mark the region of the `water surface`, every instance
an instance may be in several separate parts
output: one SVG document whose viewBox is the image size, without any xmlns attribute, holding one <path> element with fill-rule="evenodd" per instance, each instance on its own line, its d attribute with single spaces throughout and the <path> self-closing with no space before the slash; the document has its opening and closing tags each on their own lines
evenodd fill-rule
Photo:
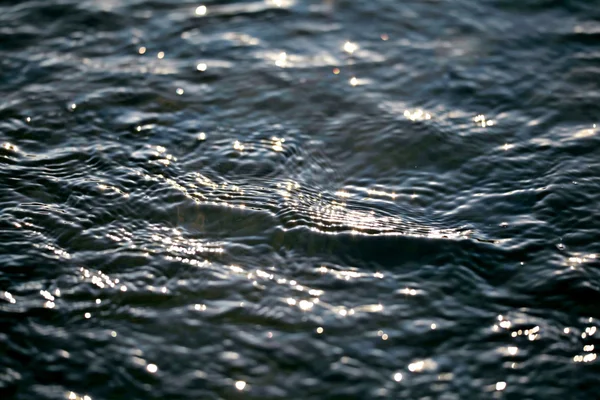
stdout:
<svg viewBox="0 0 600 400">
<path fill-rule="evenodd" d="M 311 1 L 275 0 L 194 2 L 167 0 L 29 0 L 0 2 L 0 344 L 0 394 L 7 399 L 543 399 L 596 398 L 598 390 L 596 352 L 600 297 L 598 202 L 600 198 L 600 4 L 594 0 Z"/>
</svg>

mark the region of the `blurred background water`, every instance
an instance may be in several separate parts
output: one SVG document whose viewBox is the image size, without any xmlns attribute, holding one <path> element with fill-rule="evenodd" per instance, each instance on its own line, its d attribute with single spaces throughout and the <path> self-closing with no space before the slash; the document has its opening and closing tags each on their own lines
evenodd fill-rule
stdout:
<svg viewBox="0 0 600 400">
<path fill-rule="evenodd" d="M 29 0 L 0 1 L 0 394 L 3 399 L 581 399 L 598 398 L 597 328 L 600 316 L 599 224 L 600 170 L 600 3 L 595 0 L 335 0 L 242 0 L 199 2 L 167 0 Z"/>
</svg>

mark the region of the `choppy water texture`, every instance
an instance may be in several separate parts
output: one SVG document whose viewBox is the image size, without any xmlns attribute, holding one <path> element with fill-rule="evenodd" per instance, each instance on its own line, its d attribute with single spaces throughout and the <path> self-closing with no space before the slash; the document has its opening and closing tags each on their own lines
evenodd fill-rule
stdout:
<svg viewBox="0 0 600 400">
<path fill-rule="evenodd" d="M 168 0 L 41 0 L 0 2 L 0 394 L 3 399 L 553 399 L 598 398 L 600 293 L 599 248 L 600 143 L 600 2 L 593 0 L 316 1 L 266 0 L 199 3 Z"/>
</svg>

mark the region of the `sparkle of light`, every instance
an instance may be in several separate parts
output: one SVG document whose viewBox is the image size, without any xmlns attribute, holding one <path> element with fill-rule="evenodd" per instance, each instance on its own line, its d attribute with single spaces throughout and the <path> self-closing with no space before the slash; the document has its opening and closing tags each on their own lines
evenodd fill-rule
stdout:
<svg viewBox="0 0 600 400">
<path fill-rule="evenodd" d="M 586 328 L 586 332 L 589 336 L 593 336 L 595 333 L 597 329 L 595 328 L 597 327 L 591 326 L 593 327 Z"/>
<path fill-rule="evenodd" d="M 428 120 L 432 118 L 431 114 L 422 110 L 423 109 L 417 109 L 412 111 L 408 110 L 405 110 L 403 114 L 406 118 L 412 121 L 417 121 Z"/>
<path fill-rule="evenodd" d="M 276 65 L 277 66 L 282 68 L 286 66 L 287 62 L 287 54 L 284 52 L 283 52 L 278 55 L 278 56 L 275 63 Z"/>
<path fill-rule="evenodd" d="M 16 302 L 16 301 L 12 295 L 12 294 L 6 291 L 4 293 L 5 298 L 12 304 L 15 304 Z"/>
<path fill-rule="evenodd" d="M 343 47 L 344 51 L 350 54 L 352 54 L 358 49 L 358 45 L 354 43 L 347 41 L 344 45 Z"/>
<path fill-rule="evenodd" d="M 299 307 L 303 310 L 309 310 L 313 308 L 314 304 L 314 303 L 305 300 L 301 300 L 299 303 Z"/>
<path fill-rule="evenodd" d="M 492 120 L 487 120 L 485 116 L 486 115 L 481 114 L 474 117 L 473 120 L 478 126 L 484 127 L 488 126 L 492 126 L 496 123 Z"/>
<path fill-rule="evenodd" d="M 158 371 L 158 367 L 154 364 L 148 364 L 146 367 L 147 371 L 151 373 L 156 373 Z"/>
<path fill-rule="evenodd" d="M 408 367 L 409 371 L 414 372 L 418 372 L 422 370 L 423 370 L 425 364 L 424 361 L 417 361 L 419 362 L 411 363 Z"/>
<path fill-rule="evenodd" d="M 511 325 L 511 322 L 509 321 L 503 321 L 499 323 L 500 327 L 504 328 L 505 329 L 509 329 Z"/>
</svg>

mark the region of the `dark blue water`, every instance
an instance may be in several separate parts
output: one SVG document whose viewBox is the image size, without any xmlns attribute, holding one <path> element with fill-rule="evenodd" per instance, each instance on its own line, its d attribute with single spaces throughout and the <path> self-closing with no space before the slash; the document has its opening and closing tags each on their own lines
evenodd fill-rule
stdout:
<svg viewBox="0 0 600 400">
<path fill-rule="evenodd" d="M 598 399 L 600 304 L 600 60 L 600 3 L 594 0 L 312 1 L 291 0 L 190 2 L 170 0 L 30 0 L 0 2 L 0 395 L 1 399 Z"/>
</svg>

